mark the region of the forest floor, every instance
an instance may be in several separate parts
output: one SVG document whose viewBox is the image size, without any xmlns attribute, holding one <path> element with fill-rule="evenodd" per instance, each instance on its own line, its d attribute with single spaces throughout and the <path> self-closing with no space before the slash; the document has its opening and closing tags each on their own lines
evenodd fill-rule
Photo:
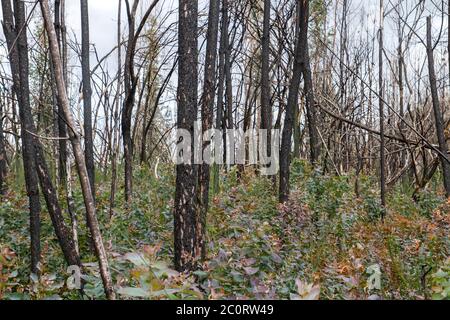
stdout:
<svg viewBox="0 0 450 320">
<path fill-rule="evenodd" d="M 290 203 L 282 206 L 277 203 L 276 191 L 269 180 L 248 172 L 239 183 L 233 170 L 221 180 L 221 193 L 213 198 L 208 217 L 208 259 L 202 269 L 190 275 L 176 273 L 172 268 L 173 219 L 172 212 L 175 179 L 171 168 L 161 168 L 157 179 L 149 169 L 138 169 L 135 175 L 135 194 L 131 209 L 116 209 L 114 217 L 109 220 L 109 182 L 98 176 L 97 203 L 105 242 L 110 258 L 110 265 L 120 299 L 408 299 L 441 299 L 450 297 L 450 203 L 444 198 L 437 182 L 432 182 L 414 202 L 406 182 L 389 191 L 387 217 L 382 221 L 375 178 L 361 176 L 358 180 L 358 196 L 355 192 L 355 176 L 324 176 L 312 170 L 303 161 L 295 161 L 292 167 L 291 180 L 293 190 Z M 83 278 L 86 282 L 83 295 L 73 287 L 47 213 L 42 212 L 42 277 L 29 276 L 29 231 L 26 194 L 21 187 L 17 187 L 0 201 L 0 299 L 104 299 L 101 282 L 94 256 L 89 253 L 83 215 L 84 209 L 80 191 L 75 191 L 76 208 L 80 222 L 80 248 L 85 269 Z M 118 208 L 122 207 L 123 193 L 118 193 Z"/>
</svg>

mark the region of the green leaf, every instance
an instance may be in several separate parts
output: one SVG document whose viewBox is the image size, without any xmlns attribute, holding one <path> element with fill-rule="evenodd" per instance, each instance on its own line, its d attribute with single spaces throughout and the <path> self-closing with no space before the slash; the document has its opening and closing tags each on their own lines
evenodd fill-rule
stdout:
<svg viewBox="0 0 450 320">
<path fill-rule="evenodd" d="M 137 298 L 149 298 L 150 296 L 150 294 L 146 291 L 140 288 L 124 287 L 123 288 L 119 288 L 117 292 L 121 295 Z"/>
</svg>

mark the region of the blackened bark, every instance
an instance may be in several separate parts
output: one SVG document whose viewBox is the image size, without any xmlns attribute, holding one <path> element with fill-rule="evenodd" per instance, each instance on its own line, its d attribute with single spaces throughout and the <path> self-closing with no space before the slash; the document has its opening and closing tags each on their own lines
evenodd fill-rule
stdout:
<svg viewBox="0 0 450 320">
<path fill-rule="evenodd" d="M 115 198 L 117 183 L 117 159 L 119 144 L 119 135 L 118 131 L 119 123 L 119 115 L 120 101 L 122 72 L 121 71 L 122 59 L 121 52 L 122 48 L 121 43 L 121 22 L 122 0 L 119 0 L 118 5 L 118 13 L 117 36 L 118 69 L 117 76 L 117 81 L 116 102 L 114 110 L 113 140 L 112 146 L 111 167 L 111 178 L 110 201 L 110 205 L 109 214 L 110 220 L 113 216 L 115 205 Z"/>
<path fill-rule="evenodd" d="M 85 149 L 85 160 L 94 200 L 95 202 L 95 169 L 94 158 L 93 141 L 92 118 L 92 104 L 91 100 L 92 92 L 91 86 L 90 65 L 89 22 L 88 4 L 87 0 L 80 0 L 81 12 L 82 43 L 82 51 L 81 55 L 82 73 L 83 91 L 84 113 L 84 127 Z"/>
<path fill-rule="evenodd" d="M 203 93 L 201 101 L 202 125 L 202 132 L 204 133 L 208 130 L 212 129 L 214 100 L 215 92 L 217 49 L 219 21 L 219 0 L 210 0 L 207 37 L 207 43 L 205 64 Z M 201 251 L 202 260 L 206 258 L 206 244 L 205 240 L 206 234 L 206 218 L 208 210 L 209 200 L 210 174 L 210 165 L 204 162 L 199 169 L 199 198 L 201 202 L 199 208 L 199 212 L 197 216 L 197 246 Z M 210 141 L 203 142 L 202 151 L 206 150 L 211 143 Z"/>
<path fill-rule="evenodd" d="M 431 31 L 432 33 L 431 17 L 427 17 L 427 47 L 428 65 L 429 77 L 432 99 L 432 101 L 435 119 L 436 132 L 439 144 L 439 148 L 441 152 L 440 156 L 443 173 L 444 187 L 446 192 L 446 196 L 450 198 L 450 164 L 448 161 L 448 148 L 445 136 L 444 130 L 444 123 L 443 116 L 440 105 L 436 81 L 436 76 L 434 62 L 434 56 Z"/>
<path fill-rule="evenodd" d="M 193 147 L 194 126 L 197 116 L 198 106 L 197 108 L 198 60 L 198 42 L 197 38 L 198 30 L 198 0 L 179 0 L 179 30 L 178 34 L 179 48 L 178 88 L 177 97 L 178 104 L 177 117 L 177 127 L 188 131 L 191 135 Z M 194 269 L 199 259 L 198 253 L 195 249 L 196 229 L 196 219 L 198 199 L 197 189 L 198 175 L 198 166 L 194 164 L 193 153 L 191 163 L 186 163 L 177 165 L 176 188 L 174 218 L 174 258 L 175 266 L 178 271 L 185 271 Z"/>
<path fill-rule="evenodd" d="M 14 0 L 14 14 L 16 25 L 18 56 L 21 99 L 23 105 L 22 116 L 22 130 L 34 132 L 32 121 L 31 109 L 30 105 L 29 76 L 28 47 L 26 32 L 25 10 L 24 3 L 18 0 Z M 39 266 L 40 256 L 40 205 L 38 185 L 36 174 L 36 167 L 33 158 L 33 146 L 31 134 L 27 132 L 26 143 L 27 163 L 31 165 L 32 169 L 28 177 L 32 191 L 33 202 L 30 201 L 30 213 L 33 212 L 30 216 L 31 257 L 31 269 L 33 273 L 40 274 Z"/>
<path fill-rule="evenodd" d="M 142 136 L 140 160 L 141 164 L 148 160 L 146 152 L 147 141 L 147 137 L 151 128 L 154 123 L 155 117 L 158 110 L 159 105 L 164 92 L 165 92 L 172 76 L 175 71 L 178 64 L 178 59 L 176 59 L 171 69 L 167 75 L 158 91 L 156 98 L 153 105 L 153 109 L 149 119 L 144 128 Z M 150 95 L 148 95 L 146 105 L 149 101 Z"/>
<path fill-rule="evenodd" d="M 316 102 L 314 92 L 310 62 L 308 48 L 308 44 L 307 42 L 304 44 L 305 48 L 305 62 L 303 66 L 304 88 L 306 99 L 306 113 L 308 121 L 308 125 L 310 145 L 310 151 L 311 163 L 316 166 L 320 156 L 320 150 L 321 148 L 319 138 L 317 123 L 317 115 Z M 307 26 L 305 32 L 307 32 Z"/>
<path fill-rule="evenodd" d="M 7 169 L 6 156 L 6 152 L 4 140 L 3 125 L 3 106 L 4 100 L 0 101 L 0 196 L 5 194 L 6 192 L 6 181 Z"/>
<path fill-rule="evenodd" d="M 58 177 L 60 185 L 67 189 L 67 173 L 66 169 L 67 157 L 67 141 L 64 139 L 59 139 L 59 154 Z M 64 37 L 61 35 L 65 32 L 65 28 L 62 24 L 64 13 L 64 0 L 55 0 L 55 27 L 57 35 L 58 43 L 60 47 L 60 51 L 63 52 L 63 46 L 66 44 L 62 40 Z M 62 109 L 60 105 L 56 102 L 57 103 L 58 119 L 57 121 L 58 125 L 58 133 L 59 137 L 67 137 L 67 128 Z"/>
<path fill-rule="evenodd" d="M 379 40 L 379 53 L 378 51 L 379 59 L 379 106 L 380 128 L 380 185 L 381 203 L 383 210 L 383 218 L 385 213 L 384 211 L 386 203 L 386 164 L 384 127 L 385 129 L 384 120 L 385 122 L 384 107 L 384 97 L 383 74 L 383 63 L 384 41 L 384 5 L 383 0 L 380 0 L 380 17 Z"/>
<path fill-rule="evenodd" d="M 26 179 L 37 179 L 31 175 L 32 172 L 39 177 L 39 181 L 56 234 L 66 260 L 69 265 L 80 265 L 80 261 L 79 257 L 64 221 L 56 193 L 53 187 L 40 142 L 33 134 L 35 129 L 32 117 L 29 96 L 28 71 L 29 70 L 26 34 L 26 28 L 18 27 L 25 25 L 25 17 L 24 2 L 15 0 L 15 4 L 16 28 L 14 25 L 12 10 L 10 1 L 2 1 L 2 6 L 4 18 L 4 29 L 8 47 L 10 54 L 10 62 L 16 95 L 19 101 L 19 108 L 20 118 L 22 125 L 23 149 L 27 148 L 24 160 Z M 31 219 L 32 251 L 32 267 L 36 263 L 38 246 L 37 241 L 39 234 L 35 234 L 39 225 L 39 221 L 34 212 L 30 214 Z M 30 201 L 30 211 L 35 210 L 39 199 L 38 188 L 35 184 L 32 190 L 28 190 L 31 181 L 26 181 L 28 195 L 33 197 L 34 201 Z M 22 30 L 21 35 L 17 38 L 16 30 Z"/>
<path fill-rule="evenodd" d="M 125 98 L 122 116 L 122 133 L 124 152 L 124 157 L 125 163 L 124 167 L 125 183 L 125 200 L 127 205 L 131 205 L 132 195 L 132 171 L 133 143 L 131 135 L 132 113 L 135 100 L 136 88 L 133 62 L 134 64 L 134 47 L 133 47 L 135 31 L 135 18 L 138 0 L 134 2 L 132 11 L 130 11 L 128 0 L 126 0 L 128 21 L 128 40 L 125 58 L 124 78 L 125 92 Z"/>
<path fill-rule="evenodd" d="M 137 29 L 135 26 L 135 18 L 139 1 L 134 1 L 132 9 L 130 9 L 129 1 L 126 0 L 127 13 L 129 30 L 127 49 L 125 59 L 124 81 L 125 87 L 125 99 L 122 117 L 122 130 L 125 164 L 125 198 L 127 205 L 131 205 L 132 196 L 132 192 L 133 148 L 134 147 L 131 132 L 132 118 L 136 92 L 137 90 L 138 78 L 135 74 L 134 67 L 134 61 L 136 45 L 139 37 L 149 16 L 159 0 L 154 0 L 145 13 Z"/>
<path fill-rule="evenodd" d="M 97 257 L 99 261 L 99 266 L 100 272 L 103 282 L 105 293 L 108 299 L 115 299 L 115 294 L 109 268 L 106 251 L 104 247 L 100 229 L 97 218 L 95 205 L 83 152 L 81 146 L 81 142 L 79 134 L 75 131 L 75 122 L 72 115 L 67 94 L 62 66 L 62 62 L 55 30 L 50 14 L 50 10 L 48 0 L 40 0 L 41 8 L 49 41 L 49 48 L 53 63 L 57 90 L 58 94 L 58 100 L 63 109 L 66 121 L 69 127 L 69 135 L 73 150 L 84 200 L 86 211 L 88 226 L 90 230 L 94 244 Z"/>
<path fill-rule="evenodd" d="M 279 193 L 279 199 L 280 203 L 286 202 L 289 198 L 289 194 L 290 188 L 289 184 L 291 155 L 292 139 L 295 109 L 298 102 L 300 81 L 301 81 L 301 73 L 304 67 L 306 56 L 306 49 L 304 45 L 307 41 L 307 34 L 306 30 L 308 26 L 308 0 L 299 0 L 300 10 L 299 18 L 300 20 L 300 31 L 298 35 L 294 61 L 293 74 L 289 89 L 288 101 L 286 107 L 284 125 L 282 133 L 282 139 L 280 153 L 280 170 Z"/>
<path fill-rule="evenodd" d="M 224 56 L 225 88 L 225 99 L 226 117 L 227 129 L 234 129 L 233 114 L 233 107 L 232 76 L 231 71 L 232 67 L 231 60 L 231 49 L 229 37 L 229 30 L 228 32 L 230 18 L 229 9 L 229 0 L 223 0 L 223 14 L 224 32 L 222 35 L 224 38 L 224 43 L 225 49 Z M 228 150 L 230 153 L 235 151 L 233 150 Z"/>
<path fill-rule="evenodd" d="M 30 219 L 31 255 L 31 273 L 39 274 L 38 266 L 40 259 L 40 207 L 38 180 L 36 169 L 32 134 L 33 129 L 29 99 L 29 90 L 27 85 L 29 72 L 28 67 L 28 55 L 26 37 L 26 33 L 22 31 L 19 36 L 16 30 L 20 30 L 25 23 L 23 3 L 14 2 L 15 16 L 14 18 L 10 0 L 2 1 L 3 19 L 3 26 L 10 56 L 9 56 L 15 92 L 19 102 L 19 115 L 21 123 L 22 153 L 24 169 L 26 188 L 29 201 Z"/>
<path fill-rule="evenodd" d="M 228 29 L 224 19 L 224 8 L 222 3 L 221 16 L 222 16 L 221 23 L 221 27 L 220 44 L 219 53 L 218 80 L 217 105 L 215 129 L 223 130 L 227 127 L 224 119 L 224 105 L 223 101 L 224 95 L 225 71 L 225 48 L 226 50 L 225 34 L 228 33 Z M 214 177 L 213 186 L 213 190 L 216 195 L 219 192 L 220 186 L 220 170 L 219 166 L 216 162 L 213 167 Z M 223 136 L 223 159 L 227 158 L 226 157 L 226 150 L 225 146 L 226 138 L 225 140 L 225 133 Z"/>
<path fill-rule="evenodd" d="M 272 111 L 270 103 L 271 97 L 269 70 L 270 56 L 270 17 L 271 7 L 270 0 L 264 0 L 263 35 L 261 41 L 262 49 L 261 58 L 262 62 L 261 73 L 261 129 L 267 130 L 267 156 L 270 157 L 271 155 L 271 132 L 270 130 L 272 126 Z"/>
</svg>

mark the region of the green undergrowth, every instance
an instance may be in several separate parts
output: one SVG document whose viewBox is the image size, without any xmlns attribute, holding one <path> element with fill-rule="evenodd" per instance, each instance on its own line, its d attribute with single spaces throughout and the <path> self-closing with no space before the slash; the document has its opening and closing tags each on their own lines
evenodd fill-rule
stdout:
<svg viewBox="0 0 450 320">
<path fill-rule="evenodd" d="M 450 284 L 449 253 L 450 205 L 434 186 L 424 190 L 413 201 L 411 189 L 405 182 L 389 191 L 386 218 L 382 221 L 376 178 L 368 176 L 330 176 L 314 170 L 306 162 L 297 160 L 291 166 L 291 200 L 282 206 L 277 203 L 277 188 L 271 179 L 259 176 L 250 168 L 242 175 L 234 169 L 221 174 L 221 193 L 212 196 L 208 218 L 208 258 L 200 269 L 190 274 L 181 274 L 173 270 L 173 219 L 172 212 L 175 180 L 173 167 L 161 165 L 157 173 L 146 168 L 137 168 L 135 172 L 133 201 L 129 209 L 124 207 L 122 181 L 120 177 L 113 217 L 109 215 L 110 181 L 98 175 L 97 200 L 98 214 L 118 295 L 122 299 L 442 299 L 448 298 Z M 104 299 L 95 257 L 90 252 L 83 214 L 84 210 L 80 191 L 75 189 L 75 206 L 79 221 L 80 248 L 84 265 L 83 276 L 86 283 L 83 295 L 73 287 L 72 280 L 63 259 L 47 213 L 42 212 L 42 251 L 41 278 L 29 274 L 27 198 L 23 190 L 16 188 L 0 201 L 0 299 Z"/>
</svg>

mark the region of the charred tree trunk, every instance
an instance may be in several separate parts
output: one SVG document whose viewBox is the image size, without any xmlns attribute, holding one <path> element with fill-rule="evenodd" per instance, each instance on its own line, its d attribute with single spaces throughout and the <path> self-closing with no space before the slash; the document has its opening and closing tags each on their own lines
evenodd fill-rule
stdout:
<svg viewBox="0 0 450 320">
<path fill-rule="evenodd" d="M 134 64 L 135 51 L 138 39 L 151 12 L 159 1 L 160 0 L 154 0 L 145 13 L 137 29 L 135 26 L 135 19 L 139 2 L 138 0 L 134 1 L 132 8 L 130 8 L 129 1 L 126 0 L 128 23 L 129 27 L 127 49 L 125 59 L 125 70 L 124 74 L 125 92 L 125 100 L 122 115 L 122 130 L 125 164 L 125 199 L 128 206 L 131 204 L 132 196 L 133 158 L 133 142 L 131 133 L 132 119 L 134 105 L 138 82 L 138 78 L 135 73 Z"/>
<path fill-rule="evenodd" d="M 427 17 L 427 47 L 428 65 L 429 77 L 432 99 L 432 101 L 435 119 L 436 132 L 439 144 L 439 149 L 441 152 L 440 156 L 443 174 L 444 186 L 446 192 L 446 196 L 450 198 L 450 164 L 448 158 L 448 148 L 445 136 L 445 132 L 443 116 L 442 111 L 440 105 L 436 81 L 436 76 L 434 62 L 434 50 L 432 42 L 432 33 L 431 17 Z"/>
<path fill-rule="evenodd" d="M 178 33 L 179 49 L 178 87 L 177 98 L 178 104 L 177 125 L 178 129 L 183 129 L 190 133 L 192 139 L 190 142 L 193 148 L 194 124 L 197 118 L 198 48 L 198 42 L 197 38 L 198 30 L 198 0 L 179 0 L 179 29 Z M 190 162 L 177 165 L 175 204 L 174 217 L 174 246 L 175 250 L 174 254 L 175 266 L 178 271 L 185 271 L 195 269 L 199 257 L 196 251 L 195 241 L 197 232 L 196 219 L 198 200 L 197 186 L 198 176 L 198 167 L 194 164 L 193 153 Z"/>
<path fill-rule="evenodd" d="M 288 99 L 286 107 L 284 125 L 282 133 L 282 139 L 280 153 L 280 170 L 279 193 L 279 199 L 280 203 L 286 202 L 289 198 L 289 194 L 290 188 L 289 184 L 291 155 L 292 137 L 296 104 L 298 103 L 299 92 L 299 88 L 301 80 L 301 73 L 304 67 L 306 56 L 306 49 L 304 45 L 307 40 L 307 35 L 306 30 L 308 26 L 308 12 L 309 0 L 300 0 L 299 5 L 301 6 L 299 18 L 300 20 L 300 31 L 297 40 L 293 74 L 290 85 Z"/>
<path fill-rule="evenodd" d="M 314 92 L 311 68 L 310 63 L 309 53 L 308 36 L 308 31 L 307 22 L 303 32 L 306 33 L 306 36 L 301 38 L 306 42 L 301 45 L 304 47 L 304 60 L 302 73 L 304 78 L 304 90 L 306 98 L 306 113 L 308 121 L 309 136 L 310 144 L 310 152 L 311 162 L 313 165 L 317 165 L 320 155 L 320 146 L 318 130 L 317 125 L 317 117 L 316 102 Z M 309 17 L 309 2 L 308 0 L 305 6 L 306 16 Z"/>
<path fill-rule="evenodd" d="M 385 148 L 384 125 L 385 116 L 384 113 L 384 93 L 383 74 L 383 70 L 384 36 L 384 5 L 383 0 L 380 0 L 380 14 L 379 41 L 379 50 L 378 54 L 379 62 L 379 72 L 378 76 L 379 86 L 379 107 L 380 129 L 380 184 L 381 204 L 383 211 L 383 217 L 386 203 L 385 192 L 386 194 L 386 167 Z"/>
<path fill-rule="evenodd" d="M 232 67 L 231 62 L 231 50 L 229 33 L 228 29 L 229 29 L 230 14 L 229 13 L 229 0 L 223 0 L 223 13 L 224 33 L 221 35 L 224 36 L 224 44 L 225 48 L 224 55 L 225 91 L 225 101 L 226 123 L 226 129 L 234 129 L 233 114 L 233 108 L 232 75 L 231 71 Z M 227 151 L 231 160 L 234 156 L 234 150 L 229 149 Z M 226 160 L 226 156 L 224 159 Z"/>
<path fill-rule="evenodd" d="M 225 48 L 226 50 L 225 41 L 225 34 L 228 33 L 228 29 L 224 19 L 224 8 L 222 3 L 221 14 L 221 25 L 220 46 L 219 50 L 218 83 L 216 120 L 215 127 L 218 130 L 224 130 L 226 126 L 224 118 L 224 105 L 223 101 L 224 95 L 225 71 Z M 220 168 L 219 164 L 215 163 L 213 169 L 214 175 L 214 179 L 213 186 L 214 194 L 218 194 L 220 187 Z M 225 135 L 223 135 L 223 158 L 226 159 L 226 148 L 225 144 L 226 140 Z"/>
<path fill-rule="evenodd" d="M 270 62 L 270 19 L 271 5 L 270 0 L 264 0 L 263 35 L 261 41 L 262 50 L 261 57 L 262 62 L 261 65 L 261 129 L 267 130 L 267 143 L 266 147 L 267 157 L 270 158 L 271 154 L 271 137 L 272 119 L 270 78 L 269 74 Z"/>
<path fill-rule="evenodd" d="M 202 126 L 202 132 L 204 133 L 212 128 L 216 78 L 217 45 L 218 39 L 219 18 L 220 8 L 218 0 L 210 0 L 207 37 L 207 42 L 205 66 L 204 77 L 204 83 L 203 94 L 201 100 Z M 202 259 L 206 259 L 206 244 L 205 240 L 206 234 L 206 218 L 209 206 L 210 169 L 210 165 L 204 162 L 199 169 L 199 198 L 201 202 L 199 208 L 199 212 L 197 216 L 197 247 L 201 249 L 201 255 Z M 204 141 L 202 147 L 203 152 L 211 145 L 211 141 Z"/>
<path fill-rule="evenodd" d="M 108 299 L 115 299 L 115 294 L 109 269 L 107 255 L 104 246 L 96 214 L 96 210 L 83 151 L 82 152 L 80 137 L 75 128 L 75 122 L 71 112 L 64 79 L 61 57 L 59 50 L 55 29 L 50 14 L 50 9 L 48 4 L 48 0 L 40 0 L 42 14 L 45 22 L 45 27 L 48 36 L 50 53 L 53 61 L 56 84 L 59 102 L 63 109 L 66 120 L 69 127 L 69 135 L 73 150 L 84 200 L 86 211 L 88 226 L 90 230 L 94 243 L 96 254 L 99 261 L 99 267 L 105 292 Z"/>
<path fill-rule="evenodd" d="M 64 50 L 65 43 L 64 39 L 65 27 L 63 24 L 65 11 L 65 0 L 55 0 L 55 27 L 60 48 L 60 51 L 63 52 Z M 59 148 L 58 177 L 60 185 L 67 189 L 67 182 L 68 180 L 66 168 L 67 166 L 67 141 L 64 139 L 59 139 Z M 57 104 L 58 130 L 59 137 L 67 137 L 67 128 L 63 114 L 63 110 L 59 104 Z"/>
<path fill-rule="evenodd" d="M 5 144 L 5 140 L 3 129 L 3 108 L 4 100 L 0 101 L 0 196 L 4 195 L 6 192 L 6 185 L 7 165 L 6 153 Z"/>
<path fill-rule="evenodd" d="M 133 46 L 135 30 L 135 16 L 136 14 L 138 1 L 133 2 L 133 7 L 131 12 L 128 0 L 126 0 L 128 20 L 128 41 L 125 59 L 124 77 L 125 91 L 125 98 L 122 116 L 122 135 L 124 151 L 124 157 L 125 163 L 124 167 L 125 183 L 125 199 L 127 206 L 131 204 L 132 196 L 132 173 L 133 143 L 131 135 L 132 115 L 136 91 L 134 68 L 133 64 L 134 48 Z"/>
<path fill-rule="evenodd" d="M 21 123 L 22 153 L 24 169 L 26 188 L 29 201 L 30 219 L 31 255 L 31 273 L 39 274 L 38 266 L 40 259 L 40 211 L 41 209 L 39 195 L 38 178 L 36 168 L 32 134 L 33 129 L 29 99 L 29 90 L 27 85 L 29 73 L 28 66 L 28 56 L 26 34 L 25 32 L 17 33 L 25 24 L 24 4 L 14 1 L 14 17 L 10 0 L 2 1 L 3 21 L 4 32 L 8 45 L 10 64 L 12 73 L 14 88 L 19 104 L 19 115 Z"/>
<path fill-rule="evenodd" d="M 87 0 L 80 0 L 81 12 L 82 43 L 82 51 L 81 55 L 83 92 L 84 112 L 85 159 L 92 191 L 94 200 L 95 202 L 95 169 L 94 158 L 93 141 L 92 118 L 92 107 L 91 98 L 92 94 L 90 68 L 90 46 L 89 41 L 90 37 L 89 30 L 89 17 L 88 4 Z"/>
<path fill-rule="evenodd" d="M 117 184 L 117 160 L 119 145 L 119 116 L 120 103 L 121 89 L 121 75 L 122 57 L 121 52 L 122 48 L 121 43 L 121 22 L 122 0 L 119 0 L 118 7 L 118 13 L 117 36 L 117 44 L 118 48 L 117 51 L 118 55 L 117 57 L 118 61 L 117 84 L 117 90 L 115 100 L 115 108 L 113 114 L 114 119 L 113 132 L 112 152 L 111 159 L 111 179 L 110 202 L 109 217 L 112 218 L 114 212 L 115 204 L 115 199 Z"/>
<path fill-rule="evenodd" d="M 39 224 L 39 216 L 36 216 L 39 197 L 37 185 L 33 184 L 34 186 L 32 190 L 28 190 L 30 183 L 29 179 L 36 181 L 36 171 L 39 178 L 40 186 L 45 198 L 48 210 L 58 239 L 66 260 L 69 265 L 80 265 L 80 260 L 72 239 L 64 221 L 56 192 L 53 186 L 45 160 L 43 151 L 39 140 L 34 136 L 35 130 L 30 106 L 28 77 L 29 73 L 27 42 L 26 36 L 24 3 L 20 1 L 15 1 L 16 28 L 14 22 L 10 1 L 2 1 L 2 6 L 4 18 L 4 29 L 10 55 L 10 62 L 16 95 L 19 101 L 19 111 L 22 128 L 22 132 L 24 149 L 28 147 L 26 156 L 24 154 L 24 161 L 27 189 L 29 196 L 33 196 L 33 202 L 30 201 L 31 222 L 32 246 L 32 269 L 37 257 L 38 244 L 36 242 L 38 238 L 37 232 Z M 18 38 L 17 30 L 24 30 Z"/>
</svg>

